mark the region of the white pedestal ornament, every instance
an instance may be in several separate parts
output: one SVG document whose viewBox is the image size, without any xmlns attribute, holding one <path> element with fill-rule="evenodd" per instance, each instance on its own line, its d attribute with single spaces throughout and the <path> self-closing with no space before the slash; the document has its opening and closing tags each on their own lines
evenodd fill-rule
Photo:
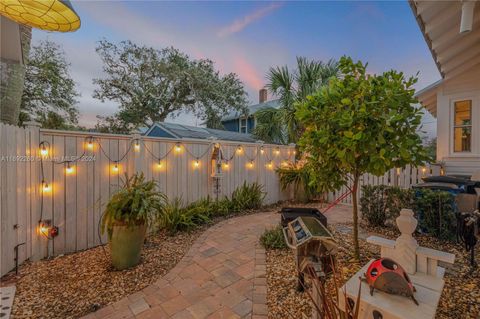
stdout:
<svg viewBox="0 0 480 319">
<path fill-rule="evenodd" d="M 389 294 L 376 290 L 372 297 L 369 292 L 369 286 L 365 281 L 360 282 L 359 277 L 363 277 L 373 259 L 363 267 L 340 289 L 339 293 L 341 309 L 345 310 L 344 291 L 348 298 L 356 302 L 359 288 L 361 284 L 361 291 L 359 319 L 375 318 L 388 319 L 420 319 L 434 318 L 444 284 L 443 277 L 446 269 L 437 266 L 439 261 L 453 264 L 456 257 L 452 254 L 419 246 L 417 242 L 412 236 L 418 223 L 410 209 L 403 209 L 396 220 L 397 226 L 401 234 L 395 241 L 376 236 L 367 237 L 367 242 L 381 246 L 381 258 L 391 258 L 403 267 L 408 274 L 416 289 L 415 298 L 419 302 L 418 306 L 413 303 L 411 299 L 402 296 Z"/>
</svg>

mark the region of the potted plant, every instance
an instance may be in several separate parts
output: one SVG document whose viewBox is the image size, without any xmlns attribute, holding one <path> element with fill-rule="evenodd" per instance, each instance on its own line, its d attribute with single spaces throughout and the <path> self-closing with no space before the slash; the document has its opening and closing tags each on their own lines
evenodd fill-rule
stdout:
<svg viewBox="0 0 480 319">
<path fill-rule="evenodd" d="M 145 237 L 146 229 L 155 221 L 159 214 L 163 211 L 166 200 L 166 196 L 157 190 L 155 181 L 145 181 L 143 173 L 138 173 L 129 178 L 126 173 L 124 186 L 117 191 L 110 199 L 106 207 L 102 218 L 101 229 L 102 233 L 107 231 L 111 254 L 112 264 L 117 270 L 121 270 L 129 268 L 138 264 L 140 260 L 141 251 Z"/>
</svg>

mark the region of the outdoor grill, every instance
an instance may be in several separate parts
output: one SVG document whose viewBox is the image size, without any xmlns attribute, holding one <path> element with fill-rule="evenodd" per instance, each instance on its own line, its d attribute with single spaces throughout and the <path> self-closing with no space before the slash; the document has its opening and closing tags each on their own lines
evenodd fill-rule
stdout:
<svg viewBox="0 0 480 319">
<path fill-rule="evenodd" d="M 287 244 L 296 254 L 296 262 L 298 274 L 298 290 L 303 292 L 305 285 L 304 277 L 307 267 L 310 271 L 313 268 L 315 272 L 314 276 L 321 280 L 331 273 L 334 260 L 333 259 L 337 251 L 337 245 L 335 239 L 325 226 L 315 217 L 311 216 L 301 216 L 288 223 L 283 229 L 284 236 Z M 312 277 L 311 273 L 307 274 Z"/>
</svg>

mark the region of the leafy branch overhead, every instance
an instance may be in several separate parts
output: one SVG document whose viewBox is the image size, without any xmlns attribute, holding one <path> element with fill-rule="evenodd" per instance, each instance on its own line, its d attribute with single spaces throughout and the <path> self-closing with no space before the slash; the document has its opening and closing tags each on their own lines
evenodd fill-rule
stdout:
<svg viewBox="0 0 480 319">
<path fill-rule="evenodd" d="M 234 73 L 222 75 L 215 69 L 212 61 L 207 59 L 194 60 L 185 54 L 172 47 L 159 50 L 151 47 L 139 46 L 129 41 L 124 41 L 117 44 L 102 40 L 96 49 L 104 63 L 103 69 L 106 78 L 93 79 L 97 87 L 94 92 L 94 97 L 102 101 L 109 100 L 118 102 L 120 110 L 112 117 L 105 119 L 106 124 L 114 127 L 115 131 L 129 131 L 140 126 L 149 126 L 155 122 L 162 122 L 169 116 L 176 116 L 182 111 L 192 113 L 203 121 L 211 122 L 233 109 L 245 112 L 247 103 L 245 90 L 242 83 Z"/>
<path fill-rule="evenodd" d="M 75 88 L 75 83 L 68 72 L 70 65 L 66 60 L 65 54 L 60 46 L 52 41 L 46 40 L 33 47 L 29 55 L 26 67 L 25 80 L 21 106 L 20 121 L 35 120 L 41 123 L 43 128 L 49 128 L 64 129 L 77 122 L 79 113 L 76 105 L 79 94 Z"/>
</svg>

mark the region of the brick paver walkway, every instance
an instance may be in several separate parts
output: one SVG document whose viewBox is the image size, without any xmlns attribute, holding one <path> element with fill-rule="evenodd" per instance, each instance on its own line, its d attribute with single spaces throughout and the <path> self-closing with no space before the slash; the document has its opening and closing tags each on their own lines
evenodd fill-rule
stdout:
<svg viewBox="0 0 480 319">
<path fill-rule="evenodd" d="M 219 223 L 207 230 L 201 235 L 181 261 L 165 276 L 149 287 L 83 318 L 152 318 L 266 318 L 267 312 L 266 304 L 265 253 L 258 243 L 258 239 L 265 229 L 279 223 L 279 215 L 271 212 L 233 218 Z"/>
<path fill-rule="evenodd" d="M 273 212 L 267 212 L 252 215 L 233 218 L 219 223 L 206 230 L 196 241 L 181 261 L 166 275 L 150 286 L 115 303 L 88 315 L 83 319 L 116 318 L 160 319 L 167 318 L 208 318 L 212 319 L 241 318 L 250 318 L 254 319 L 267 318 L 266 295 L 267 291 L 265 257 L 265 252 L 259 245 L 258 239 L 265 229 L 278 224 L 280 215 Z M 337 206 L 326 214 L 330 224 L 344 222 L 351 217 L 351 208 L 344 206 Z"/>
</svg>

